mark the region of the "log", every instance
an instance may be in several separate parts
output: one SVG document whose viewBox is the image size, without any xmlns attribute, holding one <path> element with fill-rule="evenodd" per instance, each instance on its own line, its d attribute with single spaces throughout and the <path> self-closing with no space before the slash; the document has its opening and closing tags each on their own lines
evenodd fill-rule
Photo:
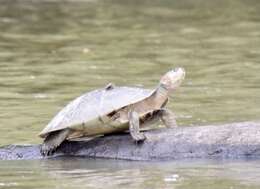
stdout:
<svg viewBox="0 0 260 189">
<path fill-rule="evenodd" d="M 32 159 L 55 158 L 67 156 L 105 158 L 109 158 L 131 160 L 171 160 L 195 158 L 205 159 L 214 158 L 230 159 L 245 158 L 260 158 L 260 122 L 242 122 L 220 125 L 197 126 L 181 127 L 170 129 L 159 129 L 146 131 L 145 134 L 147 138 L 143 143 L 135 144 L 128 133 L 110 135 L 94 139 L 87 142 L 64 142 L 51 157 L 43 157 L 40 153 L 40 144 L 26 145 L 9 145 L 0 148 L 0 160 L 25 160 Z"/>
</svg>

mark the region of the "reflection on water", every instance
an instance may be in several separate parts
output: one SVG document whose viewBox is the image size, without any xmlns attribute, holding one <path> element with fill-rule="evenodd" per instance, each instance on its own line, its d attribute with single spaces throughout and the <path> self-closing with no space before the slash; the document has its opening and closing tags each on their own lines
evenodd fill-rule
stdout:
<svg viewBox="0 0 260 189">
<path fill-rule="evenodd" d="M 60 1 L 14 1 L 2 0 L 0 8 L 0 131 L 0 145 L 15 143 L 30 143 L 41 142 L 36 135 L 60 109 L 70 100 L 89 90 L 103 86 L 110 82 L 114 82 L 118 85 L 143 86 L 150 88 L 154 87 L 163 73 L 174 67 L 180 66 L 186 68 L 187 76 L 183 85 L 173 96 L 169 106 L 177 113 L 179 125 L 207 124 L 259 119 L 260 111 L 260 74 L 260 4 L 258 0 L 223 0 L 215 1 L 199 0 L 195 1 L 187 0 L 180 1 L 170 0 L 159 1 L 113 0 Z M 120 186 L 125 183 L 142 188 L 147 188 L 156 184 L 161 187 L 172 188 L 167 182 L 174 182 L 174 187 L 201 188 L 200 184 L 207 185 L 211 188 L 217 187 L 228 188 L 232 185 L 236 188 L 245 188 L 246 186 L 231 177 L 223 178 L 224 171 L 218 172 L 221 176 L 210 176 L 215 167 L 208 167 L 209 171 L 204 172 L 205 168 L 196 167 L 184 173 L 182 167 L 176 171 L 157 171 L 161 165 L 147 164 L 145 170 L 124 168 L 118 172 L 114 167 L 108 171 L 109 162 L 104 164 L 104 174 L 100 168 L 90 173 L 78 173 L 76 168 L 61 168 L 58 172 L 54 170 L 50 171 L 38 161 L 32 163 L 28 162 L 23 164 L 13 162 L 10 168 L 5 167 L 0 171 L 1 177 L 5 174 L 4 180 L 0 182 L 0 187 L 16 187 L 16 176 L 23 180 L 17 183 L 21 186 L 34 186 L 38 184 L 38 188 L 48 188 L 56 183 L 55 179 L 63 181 L 66 174 L 70 178 L 65 182 L 71 186 L 76 184 L 78 188 L 91 185 L 95 186 L 108 184 Z M 198 177 L 191 171 L 198 171 L 198 175 L 205 172 L 205 176 Z M 90 161 L 93 166 L 99 166 L 101 162 Z M 127 179 L 132 173 L 134 182 Z M 42 182 L 42 178 L 49 178 L 49 182 Z M 53 165 L 48 161 L 46 167 Z M 169 164 L 172 169 L 176 167 Z M 58 166 L 56 161 L 53 166 Z M 5 163 L 1 162 L 1 168 Z M 75 173 L 69 173 L 75 169 Z M 259 169 L 255 170 L 259 175 Z M 113 175 L 115 169 L 117 174 Z"/>
<path fill-rule="evenodd" d="M 65 160 L 25 161 L 21 165 L 20 161 L 4 161 L 0 162 L 0 189 L 2 185 L 9 188 L 68 188 L 131 188 L 164 188 L 209 189 L 230 188 L 243 189 L 248 188 L 257 189 L 260 185 L 259 179 L 260 173 L 260 166 L 258 166 L 260 162 L 256 161 L 237 162 L 224 162 L 212 161 L 202 162 L 198 161 L 162 162 L 152 162 L 154 163 L 112 160 L 90 159 L 63 159 Z"/>
</svg>

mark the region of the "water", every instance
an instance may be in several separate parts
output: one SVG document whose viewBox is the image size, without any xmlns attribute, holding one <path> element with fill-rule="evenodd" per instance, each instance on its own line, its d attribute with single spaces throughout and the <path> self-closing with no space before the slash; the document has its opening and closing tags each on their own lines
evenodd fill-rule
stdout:
<svg viewBox="0 0 260 189">
<path fill-rule="evenodd" d="M 84 159 L 62 159 L 64 160 L 29 161 L 23 161 L 22 166 L 20 161 L 4 161 L 0 162 L 0 188 L 77 188 L 130 188 L 161 188 L 170 189 L 174 188 L 210 189 L 256 189 L 260 187 L 259 175 L 260 176 L 259 168 L 260 170 L 259 161 L 233 162 L 225 162 L 211 161 L 203 162 L 197 161 L 165 162 L 155 162 L 151 163 L 145 162 L 132 162 L 116 160 Z"/>
<path fill-rule="evenodd" d="M 37 143 L 41 142 L 37 135 L 53 116 L 70 100 L 89 90 L 104 86 L 111 81 L 119 85 L 142 86 L 149 88 L 154 87 L 162 74 L 172 68 L 179 66 L 186 68 L 187 76 L 181 88 L 173 95 L 168 108 L 175 109 L 179 126 L 254 120 L 260 120 L 260 3 L 256 0 L 227 0 L 211 1 L 201 0 L 193 1 L 189 0 L 177 1 L 173 0 L 155 1 L 116 0 L 60 1 L 14 1 L 2 0 L 0 8 L 0 134 L 0 145 L 15 143 Z M 244 188 L 257 188 L 256 177 L 260 172 L 257 162 L 222 163 L 184 163 L 183 167 L 173 162 L 161 163 L 140 163 L 82 159 L 77 161 L 68 160 L 46 161 L 0 162 L 0 188 L 36 188 L 47 188 L 51 186 L 59 188 L 81 187 L 102 188 L 105 184 L 109 188 L 134 186 L 138 188 L 150 188 L 154 185 L 158 188 Z"/>
</svg>

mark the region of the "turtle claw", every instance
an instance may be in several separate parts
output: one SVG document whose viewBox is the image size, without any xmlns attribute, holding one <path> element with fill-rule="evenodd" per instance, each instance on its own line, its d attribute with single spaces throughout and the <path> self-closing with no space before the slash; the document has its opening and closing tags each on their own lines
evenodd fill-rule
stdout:
<svg viewBox="0 0 260 189">
<path fill-rule="evenodd" d="M 55 149 L 54 145 L 53 147 L 52 145 L 51 147 L 44 144 L 41 146 L 40 153 L 44 156 L 49 156 L 53 154 Z"/>
<path fill-rule="evenodd" d="M 45 145 L 42 145 L 40 151 L 40 153 L 44 156 L 48 156 L 48 150 L 43 146 Z"/>
<path fill-rule="evenodd" d="M 139 133 L 135 135 L 132 135 L 132 137 L 136 143 L 144 142 L 143 141 L 147 138 L 146 137 L 143 133 Z"/>
</svg>

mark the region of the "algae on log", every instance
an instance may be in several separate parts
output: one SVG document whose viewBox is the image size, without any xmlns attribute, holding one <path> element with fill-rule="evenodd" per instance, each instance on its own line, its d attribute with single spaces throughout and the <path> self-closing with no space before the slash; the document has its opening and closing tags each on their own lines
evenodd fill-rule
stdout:
<svg viewBox="0 0 260 189">
<path fill-rule="evenodd" d="M 189 127 L 180 127 L 172 129 L 161 129 L 146 131 L 145 134 L 147 138 L 143 143 L 139 144 L 134 143 L 129 134 L 120 134 L 105 136 L 86 142 L 65 142 L 58 148 L 57 152 L 48 158 L 63 156 L 78 156 L 93 157 L 110 158 L 132 160 L 162 160 L 196 158 L 260 158 L 260 122 L 242 122 L 240 123 L 236 123 L 221 125 L 216 125 Z M 36 159 L 47 158 L 40 155 L 40 145 L 10 145 L 0 148 L 0 160 Z"/>
</svg>

